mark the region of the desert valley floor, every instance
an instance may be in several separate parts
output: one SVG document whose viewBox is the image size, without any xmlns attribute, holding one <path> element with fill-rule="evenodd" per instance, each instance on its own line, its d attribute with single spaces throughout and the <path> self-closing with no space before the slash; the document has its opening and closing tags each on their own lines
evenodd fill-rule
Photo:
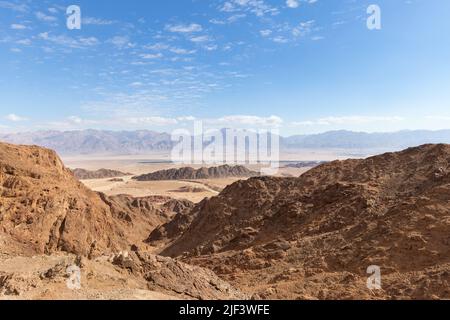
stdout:
<svg viewBox="0 0 450 320">
<path fill-rule="evenodd" d="M 205 165 L 191 165 L 175 164 L 171 162 L 169 153 L 156 152 L 152 154 L 129 156 L 66 156 L 61 158 L 66 166 L 72 169 L 80 168 L 93 171 L 105 168 L 131 174 L 122 178 L 123 181 L 112 181 L 108 178 L 102 179 L 82 179 L 83 183 L 92 190 L 111 195 L 127 194 L 137 197 L 160 195 L 169 196 L 176 199 L 186 199 L 198 203 L 206 197 L 215 196 L 227 186 L 241 179 L 233 177 L 206 179 L 163 181 L 153 181 L 139 182 L 131 180 L 133 176 L 174 168 L 188 167 L 199 168 Z M 325 151 L 321 150 L 306 150 L 284 152 L 280 158 L 280 168 L 276 176 L 285 177 L 297 177 L 312 167 L 293 168 L 287 165 L 293 163 L 313 161 L 329 161 L 346 158 L 348 151 L 344 150 Z M 257 171 L 261 168 L 257 165 L 248 165 L 247 168 Z M 210 167 L 215 165 L 206 165 Z"/>
<path fill-rule="evenodd" d="M 80 180 L 90 189 L 110 195 L 127 194 L 136 197 L 154 196 L 161 195 L 168 196 L 177 199 L 185 199 L 195 202 L 199 202 L 205 198 L 215 196 L 227 186 L 243 178 L 231 177 L 208 179 L 182 180 L 150 181 L 141 182 L 132 180 L 132 177 L 141 174 L 149 173 L 168 169 L 185 167 L 186 165 L 168 163 L 158 159 L 148 160 L 155 156 L 150 155 L 144 160 L 111 160 L 105 159 L 101 160 L 81 159 L 67 161 L 67 165 L 71 168 L 81 168 L 94 171 L 100 169 L 105 168 L 133 174 L 121 177 L 123 181 L 115 181 L 109 178 Z M 280 169 L 277 175 L 282 176 L 298 176 L 311 168 L 289 168 L 285 167 Z M 189 167 L 198 168 L 203 167 L 200 165 L 189 165 Z M 254 165 L 248 167 L 255 170 L 260 168 Z"/>
</svg>

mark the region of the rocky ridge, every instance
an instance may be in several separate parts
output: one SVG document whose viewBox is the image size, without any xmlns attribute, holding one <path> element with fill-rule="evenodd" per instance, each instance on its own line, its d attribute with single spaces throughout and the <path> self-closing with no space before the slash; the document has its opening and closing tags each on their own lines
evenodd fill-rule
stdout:
<svg viewBox="0 0 450 320">
<path fill-rule="evenodd" d="M 130 176 L 133 174 L 129 173 L 125 173 L 120 171 L 108 169 L 101 169 L 94 171 L 92 171 L 78 168 L 73 170 L 72 170 L 74 174 L 75 177 L 80 180 L 100 179 L 113 178 L 118 178 L 126 176 Z"/>
<path fill-rule="evenodd" d="M 205 168 L 196 169 L 189 167 L 185 167 L 177 169 L 173 169 L 163 170 L 151 173 L 133 177 L 134 180 L 141 181 L 152 181 L 175 180 L 186 180 L 207 179 L 211 179 L 233 177 L 247 177 L 258 176 L 259 173 L 250 170 L 243 166 L 236 166 L 222 165 L 224 166 Z"/>
</svg>

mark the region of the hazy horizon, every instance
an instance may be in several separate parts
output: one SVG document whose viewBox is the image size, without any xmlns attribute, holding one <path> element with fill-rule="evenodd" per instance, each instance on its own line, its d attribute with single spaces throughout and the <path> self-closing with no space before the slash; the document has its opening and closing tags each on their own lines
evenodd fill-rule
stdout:
<svg viewBox="0 0 450 320">
<path fill-rule="evenodd" d="M 118 130 L 110 129 L 104 129 L 86 128 L 84 129 L 70 129 L 66 130 L 50 129 L 39 129 L 24 131 L 16 131 L 4 132 L 0 131 L 0 136 L 19 134 L 31 134 L 35 133 L 56 132 L 60 133 L 71 132 L 85 132 L 89 131 L 106 132 L 120 133 L 121 132 L 128 132 L 132 133 L 135 132 L 144 131 L 151 132 L 159 134 L 166 134 L 170 135 L 170 132 L 166 131 L 161 131 L 157 129 L 116 129 Z M 321 135 L 333 133 L 342 133 L 365 134 L 371 135 L 374 134 L 396 134 L 400 133 L 417 132 L 426 132 L 433 133 L 450 131 L 450 127 L 449 129 L 406 129 L 390 131 L 357 131 L 342 129 L 330 130 L 326 131 L 322 131 L 314 133 L 294 133 L 289 135 L 285 135 L 281 134 L 280 136 L 283 137 L 306 136 Z M 191 128 L 189 126 L 185 126 L 186 130 Z M 229 129 L 225 127 L 216 130 Z M 240 128 L 236 128 L 236 130 L 241 130 Z"/>
</svg>

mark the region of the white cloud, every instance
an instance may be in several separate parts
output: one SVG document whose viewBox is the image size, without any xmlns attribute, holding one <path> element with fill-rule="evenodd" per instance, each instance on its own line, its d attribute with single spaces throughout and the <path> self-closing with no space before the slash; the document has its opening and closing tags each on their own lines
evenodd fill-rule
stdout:
<svg viewBox="0 0 450 320">
<path fill-rule="evenodd" d="M 243 126 L 266 127 L 278 127 L 284 122 L 281 118 L 273 115 L 269 117 L 263 117 L 248 115 L 230 115 L 232 116 L 227 116 L 216 119 L 209 119 L 204 121 L 209 124 L 230 125 L 234 126 L 239 125 Z"/>
<path fill-rule="evenodd" d="M 106 41 L 109 43 L 110 43 L 119 48 L 129 48 L 134 47 L 134 44 L 131 43 L 129 38 L 126 36 L 116 36 Z"/>
<path fill-rule="evenodd" d="M 261 30 L 260 32 L 261 36 L 266 37 L 270 36 L 272 34 L 272 30 L 267 29 L 265 30 Z"/>
<path fill-rule="evenodd" d="M 236 14 L 231 16 L 226 20 L 230 23 L 232 23 L 244 18 L 248 15 L 245 14 Z"/>
<path fill-rule="evenodd" d="M 278 37 L 274 37 L 272 40 L 277 43 L 284 44 L 289 42 L 290 41 L 286 38 L 282 36 L 276 36 Z"/>
<path fill-rule="evenodd" d="M 20 24 L 11 24 L 11 29 L 16 30 L 23 30 L 28 28 L 24 25 Z"/>
<path fill-rule="evenodd" d="M 173 125 L 177 124 L 179 122 L 175 119 L 156 116 L 151 116 L 153 117 L 136 117 L 126 118 L 125 121 L 126 122 L 130 124 L 139 124 L 154 125 L 158 126 Z"/>
<path fill-rule="evenodd" d="M 339 117 L 333 116 L 321 118 L 313 120 L 298 122 L 291 123 L 295 126 L 315 126 L 317 125 L 322 126 L 343 125 L 347 125 L 364 124 L 378 122 L 399 122 L 404 120 L 404 118 L 396 116 L 354 116 L 343 116 Z"/>
<path fill-rule="evenodd" d="M 192 23 L 193 24 L 186 25 L 182 24 L 176 25 L 168 25 L 166 26 L 166 30 L 177 33 L 190 33 L 199 32 L 203 30 L 202 26 L 198 24 Z"/>
<path fill-rule="evenodd" d="M 450 121 L 450 116 L 442 115 L 434 115 L 432 116 L 427 116 L 426 119 L 433 120 L 439 120 L 446 121 Z"/>
<path fill-rule="evenodd" d="M 8 1 L 0 1 L 0 8 L 10 9 L 11 10 L 21 12 L 26 12 L 30 9 L 29 8 L 26 4 L 18 4 Z"/>
<path fill-rule="evenodd" d="M 87 17 L 82 19 L 82 24 L 87 25 L 100 25 L 98 26 L 105 25 L 109 25 L 114 24 L 114 21 L 101 19 L 97 18 L 89 17 Z"/>
<path fill-rule="evenodd" d="M 30 39 L 24 39 L 16 41 L 16 44 L 28 46 L 32 44 L 30 43 L 32 43 Z"/>
<path fill-rule="evenodd" d="M 156 53 L 158 54 L 141 54 L 140 57 L 144 59 L 156 59 L 161 58 L 164 56 L 160 53 Z"/>
<path fill-rule="evenodd" d="M 83 119 L 77 116 L 71 116 L 68 118 L 68 122 L 69 121 L 72 123 L 77 124 L 81 124 L 83 123 Z"/>
<path fill-rule="evenodd" d="M 162 43 L 154 43 L 156 44 L 148 45 L 144 46 L 144 49 L 153 50 L 157 51 L 169 49 L 170 47 L 169 45 Z"/>
<path fill-rule="evenodd" d="M 197 119 L 193 116 L 185 116 L 181 117 L 177 117 L 177 120 L 181 122 L 187 122 L 194 121 Z"/>
<path fill-rule="evenodd" d="M 213 18 L 215 19 L 211 19 L 209 22 L 216 25 L 225 25 L 226 23 L 225 21 L 217 19 Z"/>
<path fill-rule="evenodd" d="M 101 124 L 101 121 L 92 120 L 86 119 L 84 119 L 78 116 L 71 116 L 67 118 L 60 121 L 53 121 L 46 123 L 45 124 L 44 128 L 66 129 L 71 128 L 69 129 L 74 129 L 92 126 L 92 125 L 96 125 Z"/>
<path fill-rule="evenodd" d="M 221 11 L 226 12 L 231 12 L 236 11 L 236 9 L 234 5 L 230 2 L 225 2 L 223 6 L 220 9 Z"/>
<path fill-rule="evenodd" d="M 313 26 L 314 28 L 315 21 L 313 20 L 309 20 L 311 21 L 302 22 L 298 25 L 292 29 L 292 34 L 296 37 L 301 37 L 311 33 Z"/>
<path fill-rule="evenodd" d="M 298 8 L 300 4 L 299 4 L 298 0 L 287 0 L 286 3 L 287 7 L 292 8 Z"/>
<path fill-rule="evenodd" d="M 197 43 L 210 41 L 210 38 L 207 36 L 199 36 L 195 37 L 192 37 L 191 36 L 190 41 Z"/>
<path fill-rule="evenodd" d="M 38 37 L 43 40 L 62 46 L 73 48 L 85 48 L 94 46 L 99 43 L 98 39 L 94 37 L 89 37 L 85 38 L 85 37 L 72 38 L 64 35 L 56 36 L 51 35 L 49 32 L 39 33 Z"/>
<path fill-rule="evenodd" d="M 5 117 L 5 118 L 10 121 L 15 122 L 19 122 L 29 120 L 26 118 L 22 117 L 15 114 L 10 114 Z"/>
<path fill-rule="evenodd" d="M 42 21 L 49 22 L 56 22 L 57 20 L 57 18 L 53 16 L 51 16 L 39 11 L 35 14 L 37 18 L 38 19 Z"/>
<path fill-rule="evenodd" d="M 218 49 L 218 45 L 206 45 L 202 48 L 208 51 L 214 51 Z"/>
<path fill-rule="evenodd" d="M 196 118 L 192 116 L 171 117 L 155 116 L 147 116 L 143 115 L 139 116 L 123 116 L 113 115 L 108 118 L 103 117 L 99 120 L 88 119 L 84 119 L 79 116 L 71 116 L 62 120 L 45 123 L 45 128 L 66 129 L 77 129 L 103 127 L 128 128 L 146 128 L 149 126 L 173 126 L 185 122 L 190 122 L 196 120 Z"/>
<path fill-rule="evenodd" d="M 225 12 L 231 13 L 242 12 L 249 12 L 259 17 L 262 17 L 266 15 L 275 15 L 279 14 L 279 10 L 273 6 L 269 5 L 263 0 L 231 0 L 225 2 L 219 9 L 220 11 Z"/>
<path fill-rule="evenodd" d="M 169 50 L 173 53 L 181 55 L 193 54 L 197 51 L 195 50 L 188 50 L 181 48 L 174 48 L 176 47 L 172 48 Z"/>
</svg>

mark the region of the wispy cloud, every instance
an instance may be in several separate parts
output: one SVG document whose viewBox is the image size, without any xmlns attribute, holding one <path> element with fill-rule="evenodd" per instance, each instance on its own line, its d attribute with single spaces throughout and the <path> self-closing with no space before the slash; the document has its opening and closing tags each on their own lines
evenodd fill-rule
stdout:
<svg viewBox="0 0 450 320">
<path fill-rule="evenodd" d="M 127 48 L 131 48 L 135 46 L 130 40 L 128 36 L 114 36 L 114 37 L 108 40 L 107 42 L 110 43 L 118 48 L 122 49 Z"/>
<path fill-rule="evenodd" d="M 263 117 L 251 115 L 232 115 L 214 119 L 206 119 L 204 123 L 222 126 L 242 126 L 265 127 L 278 127 L 283 124 L 283 119 L 279 117 L 274 115 L 267 117 Z"/>
<path fill-rule="evenodd" d="M 30 9 L 29 8 L 26 4 L 18 4 L 13 2 L 7 1 L 0 1 L 0 8 L 9 9 L 20 12 L 26 12 Z"/>
<path fill-rule="evenodd" d="M 23 30 L 27 29 L 27 26 L 26 26 L 22 24 L 11 24 L 11 29 L 16 30 Z"/>
<path fill-rule="evenodd" d="M 138 117 L 124 118 L 127 123 L 135 125 L 138 124 L 154 125 L 161 126 L 174 125 L 178 124 L 178 120 L 173 118 L 158 117 L 152 116 L 154 117 Z"/>
<path fill-rule="evenodd" d="M 166 25 L 166 30 L 176 33 L 190 33 L 201 32 L 203 29 L 201 25 L 194 23 L 187 25 L 183 24 L 173 25 Z"/>
<path fill-rule="evenodd" d="M 231 0 L 226 2 L 218 8 L 223 12 L 233 13 L 240 12 L 247 12 L 252 13 L 259 17 L 262 17 L 266 15 L 279 15 L 279 9 L 266 3 L 264 0 Z"/>
<path fill-rule="evenodd" d="M 292 29 L 292 34 L 296 37 L 302 37 L 308 34 L 310 34 L 314 26 L 315 22 L 314 20 L 309 20 L 311 21 L 302 22 L 300 23 Z"/>
<path fill-rule="evenodd" d="M 53 35 L 48 32 L 38 34 L 38 39 L 44 40 L 63 47 L 72 48 L 80 48 L 78 49 L 84 48 L 91 47 L 99 44 L 99 40 L 94 37 L 83 37 L 73 38 L 63 35 Z"/>
<path fill-rule="evenodd" d="M 177 48 L 173 47 L 175 48 L 170 48 L 170 50 L 171 52 L 176 54 L 183 55 L 195 54 L 196 52 L 196 50 L 189 50 L 181 48 Z"/>
<path fill-rule="evenodd" d="M 450 115 L 446 116 L 448 115 L 432 115 L 430 116 L 426 116 L 426 119 L 432 120 L 445 121 L 450 121 Z"/>
<path fill-rule="evenodd" d="M 56 22 L 58 19 L 54 16 L 48 15 L 40 11 L 37 11 L 35 15 L 37 19 L 38 19 L 42 21 L 49 22 Z"/>
<path fill-rule="evenodd" d="M 14 114 L 10 114 L 5 117 L 6 120 L 14 122 L 18 122 L 27 121 L 28 119 L 24 117 Z"/>
<path fill-rule="evenodd" d="M 115 21 L 102 19 L 91 17 L 86 17 L 82 19 L 82 24 L 85 25 L 93 25 L 102 26 L 111 25 L 115 23 Z"/>
<path fill-rule="evenodd" d="M 18 40 L 17 39 L 16 44 L 21 45 L 28 46 L 32 44 L 32 41 L 29 39 L 20 39 L 22 40 Z"/>
<path fill-rule="evenodd" d="M 339 116 L 341 117 L 333 116 L 321 118 L 315 120 L 311 120 L 298 122 L 291 123 L 295 126 L 326 126 L 339 125 L 360 124 L 364 124 L 378 122 L 397 122 L 402 121 L 405 119 L 397 116 L 362 116 L 357 115 L 353 116 Z"/>
<path fill-rule="evenodd" d="M 200 36 L 192 37 L 191 36 L 190 41 L 197 43 L 206 42 L 211 40 L 209 36 L 203 35 L 204 36 Z"/>
<path fill-rule="evenodd" d="M 140 57 L 144 59 L 155 59 L 162 58 L 163 56 L 163 54 L 159 53 L 155 54 L 141 54 Z"/>
</svg>

